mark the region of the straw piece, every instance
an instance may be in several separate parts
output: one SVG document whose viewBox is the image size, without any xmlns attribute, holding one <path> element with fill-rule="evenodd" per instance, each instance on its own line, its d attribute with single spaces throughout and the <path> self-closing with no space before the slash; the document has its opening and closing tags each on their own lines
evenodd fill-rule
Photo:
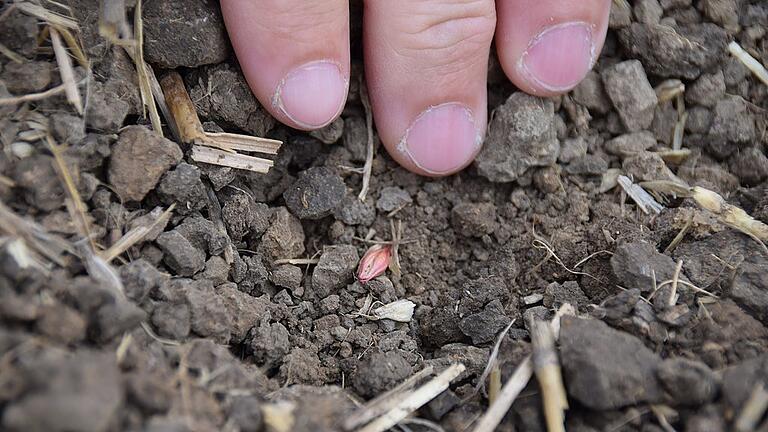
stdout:
<svg viewBox="0 0 768 432">
<path fill-rule="evenodd" d="M 71 60 L 61 40 L 59 33 L 55 27 L 50 27 L 50 33 L 51 41 L 58 66 L 63 86 L 65 87 L 65 92 L 68 102 L 72 105 L 81 116 L 83 113 L 83 107 L 82 100 L 75 78 Z"/>
<path fill-rule="evenodd" d="M 194 106 L 185 87 L 182 77 L 177 72 L 173 71 L 163 76 L 159 83 L 165 97 L 169 110 L 178 130 L 179 138 L 182 142 L 189 143 L 198 143 L 205 140 L 205 134 L 201 123 L 199 119 Z"/>
<path fill-rule="evenodd" d="M 272 161 L 267 159 L 233 153 L 229 153 L 219 149 L 197 145 L 192 146 L 192 152 L 191 156 L 194 161 L 240 169 L 263 173 L 267 173 L 273 165 Z"/>
<path fill-rule="evenodd" d="M 763 65 L 740 46 L 736 41 L 732 41 L 728 46 L 729 52 L 740 61 L 761 81 L 768 86 L 768 71 Z"/>
<path fill-rule="evenodd" d="M 220 145 L 225 145 L 234 150 L 249 152 L 255 152 L 273 155 L 276 155 L 283 142 L 278 140 L 228 133 L 220 133 L 204 132 L 206 137 L 213 140 Z"/>
<path fill-rule="evenodd" d="M 660 204 L 640 186 L 634 183 L 627 177 L 621 174 L 618 178 L 618 183 L 633 200 L 644 213 L 648 214 L 650 210 L 657 214 L 659 214 L 664 207 Z"/>
<path fill-rule="evenodd" d="M 51 24 L 74 30 L 79 30 L 79 26 L 75 20 L 71 18 L 51 11 L 40 5 L 25 1 L 23 2 L 18 2 L 14 3 L 18 9 L 27 14 L 38 18 Z"/>
<path fill-rule="evenodd" d="M 565 410 L 569 407 L 562 379 L 561 369 L 556 351 L 553 332 L 551 327 L 548 323 L 537 321 L 533 323 L 531 335 L 533 348 L 532 361 L 541 390 L 544 409 L 548 432 L 564 432 Z"/>
</svg>

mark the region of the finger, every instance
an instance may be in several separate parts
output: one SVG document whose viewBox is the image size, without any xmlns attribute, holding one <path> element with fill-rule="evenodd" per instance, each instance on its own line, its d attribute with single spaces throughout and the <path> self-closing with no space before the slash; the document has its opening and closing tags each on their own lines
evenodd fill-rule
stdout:
<svg viewBox="0 0 768 432">
<path fill-rule="evenodd" d="M 381 140 L 393 158 L 406 168 L 419 174 L 435 176 L 451 174 L 467 166 L 479 151 L 486 125 L 486 82 L 488 55 L 495 25 L 494 0 L 369 0 L 365 3 L 364 20 L 364 39 L 366 75 L 375 120 Z"/>
<path fill-rule="evenodd" d="M 335 119 L 340 113 L 346 100 L 349 80 L 349 19 L 348 2 L 343 0 L 221 0 L 221 7 L 230 38 L 245 76 L 253 92 L 265 108 L 280 121 L 292 127 L 307 130 L 323 127 Z"/>
<path fill-rule="evenodd" d="M 603 45 L 607 29 L 611 0 L 585 0 L 573 1 L 551 0 L 497 0 L 498 25 L 495 39 L 500 62 L 506 74 L 517 87 L 531 94 L 549 96 L 569 91 L 581 81 L 593 66 Z"/>
</svg>

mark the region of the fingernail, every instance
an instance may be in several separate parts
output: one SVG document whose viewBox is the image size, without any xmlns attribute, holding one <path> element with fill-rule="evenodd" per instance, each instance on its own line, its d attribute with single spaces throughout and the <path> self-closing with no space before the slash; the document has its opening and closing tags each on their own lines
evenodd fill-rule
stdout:
<svg viewBox="0 0 768 432">
<path fill-rule="evenodd" d="M 280 82 L 273 98 L 273 104 L 291 120 L 302 128 L 311 129 L 323 127 L 335 119 L 340 113 L 346 100 L 348 80 L 343 76 L 338 65 L 328 60 L 308 63 L 293 70 Z"/>
<path fill-rule="evenodd" d="M 409 127 L 399 145 L 399 149 L 407 155 L 414 164 L 426 172 L 437 175 L 443 175 L 452 173 L 468 164 L 474 157 L 482 142 L 482 136 L 478 130 L 471 110 L 462 104 L 454 103 L 447 103 L 429 108 L 420 114 Z"/>
<path fill-rule="evenodd" d="M 592 27 L 585 22 L 572 22 L 557 25 L 547 28 L 533 38 L 520 60 L 520 71 L 534 84 L 551 91 L 566 91 L 576 86 L 586 75 L 592 67 L 595 57 L 595 48 Z"/>
</svg>

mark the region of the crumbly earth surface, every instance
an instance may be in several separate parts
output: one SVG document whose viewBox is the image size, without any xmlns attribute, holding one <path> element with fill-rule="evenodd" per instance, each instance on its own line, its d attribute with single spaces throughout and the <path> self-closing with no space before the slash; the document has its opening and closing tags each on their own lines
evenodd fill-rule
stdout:
<svg viewBox="0 0 768 432">
<path fill-rule="evenodd" d="M 353 44 L 354 70 L 348 103 L 340 119 L 323 130 L 303 134 L 277 124 L 252 96 L 227 43 L 217 2 L 178 0 L 145 2 L 145 56 L 160 76 L 170 67 L 180 72 L 206 128 L 277 138 L 285 142 L 267 175 L 195 163 L 188 146 L 157 135 L 144 117 L 133 64 L 122 48 L 109 46 L 98 34 L 96 0 L 70 0 L 92 73 L 78 66 L 75 74 L 90 77 L 86 115 L 78 116 L 61 94 L 32 103 L 0 106 L 0 217 L 0 429 L 12 431 L 258 431 L 273 428 L 275 415 L 292 418 L 292 431 L 338 430 L 358 404 L 379 395 L 428 365 L 438 370 L 459 361 L 468 368 L 443 394 L 413 414 L 450 431 L 470 430 L 488 406 L 486 392 L 472 393 L 500 331 L 515 320 L 502 342 L 497 359 L 503 383 L 532 349 L 528 329 L 533 319 L 549 319 L 564 302 L 576 307 L 580 316 L 563 319 L 558 349 L 569 405 L 566 424 L 569 431 L 732 431 L 756 388 L 768 385 L 768 256 L 758 242 L 726 226 L 688 200 L 669 198 L 660 215 L 644 214 L 614 183 L 618 171 L 638 181 L 680 180 L 714 190 L 761 221 L 768 222 L 768 88 L 728 53 L 726 46 L 732 39 L 768 65 L 768 4 L 760 0 L 633 0 L 628 9 L 614 2 L 607 42 L 594 71 L 569 95 L 544 100 L 518 92 L 505 78 L 494 58 L 489 71 L 489 112 L 493 112 L 484 149 L 474 164 L 463 172 L 443 179 L 421 178 L 398 167 L 380 148 L 373 162 L 371 187 L 364 201 L 358 200 L 363 166 L 368 132 L 359 91 L 363 82 L 359 43 Z M 0 40 L 21 62 L 0 55 L 0 98 L 51 89 L 61 81 L 39 20 L 17 9 L 0 17 Z M 108 272 L 90 262 L 55 160 L 40 130 L 66 146 L 61 155 L 81 196 L 93 243 L 107 249 L 134 227 L 153 227 L 143 240 L 111 262 L 123 293 Z M 354 270 L 369 245 L 360 239 L 390 240 L 392 220 L 402 224 L 401 275 L 387 273 L 364 285 L 354 280 Z M 498 430 L 544 431 L 539 385 L 534 378 L 513 405 Z M 676 101 L 660 100 L 655 88 L 670 78 L 685 83 L 684 158 L 669 154 L 680 112 Z M 417 305 L 411 321 L 375 320 L 368 307 L 406 299 Z M 359 42 L 361 1 L 352 1 L 352 28 Z M 676 293 L 666 283 L 683 261 Z M 176 204 L 169 221 L 154 223 L 171 204 Z M 408 423 L 410 430 L 428 430 L 426 426 Z M 688 225 L 681 242 L 672 241 Z M 50 255 L 37 254 L 42 243 Z M 766 429 L 766 417 L 754 419 Z"/>
</svg>

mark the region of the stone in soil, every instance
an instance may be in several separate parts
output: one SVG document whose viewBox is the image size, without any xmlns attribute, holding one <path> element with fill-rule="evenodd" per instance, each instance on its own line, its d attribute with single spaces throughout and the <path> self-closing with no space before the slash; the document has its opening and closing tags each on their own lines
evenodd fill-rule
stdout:
<svg viewBox="0 0 768 432">
<path fill-rule="evenodd" d="M 230 320 L 229 329 L 232 336 L 232 342 L 239 343 L 245 339 L 250 329 L 254 327 L 259 323 L 270 318 L 271 314 L 269 309 L 271 304 L 265 297 L 254 297 L 239 290 L 234 283 L 227 283 L 217 288 L 217 297 L 221 299 L 225 310 Z"/>
<path fill-rule="evenodd" d="M 608 162 L 600 155 L 587 154 L 572 160 L 565 170 L 570 174 L 577 175 L 589 175 L 594 176 L 601 175 L 607 171 L 608 167 Z M 553 192 L 560 188 L 561 183 L 558 177 L 556 183 L 555 181 L 551 192 Z"/>
<path fill-rule="evenodd" d="M 413 370 L 410 364 L 396 351 L 391 351 L 384 353 L 377 351 L 373 351 L 369 355 L 365 356 L 352 377 L 352 385 L 355 391 L 360 395 L 367 398 L 372 398 L 388 390 L 401 382 L 412 374 Z"/>
<path fill-rule="evenodd" d="M 261 407 L 261 403 L 258 398 L 252 395 L 246 395 L 233 398 L 228 404 L 227 418 L 229 423 L 233 424 L 240 432 L 258 432 L 262 430 L 263 426 L 263 419 Z"/>
<path fill-rule="evenodd" d="M 341 203 L 334 212 L 334 217 L 340 221 L 347 225 L 357 225 L 370 226 L 375 221 L 376 215 L 376 211 L 369 198 L 365 202 L 361 202 L 355 195 L 346 195 Z"/>
<path fill-rule="evenodd" d="M 633 11 L 638 22 L 645 24 L 658 24 L 662 17 L 663 13 L 663 9 L 657 0 L 640 0 L 634 4 Z"/>
<path fill-rule="evenodd" d="M 59 343 L 66 345 L 82 341 L 86 335 L 87 322 L 77 311 L 65 305 L 54 303 L 49 305 L 44 305 L 37 311 L 39 316 L 35 323 L 35 330 L 45 336 Z"/>
<path fill-rule="evenodd" d="M 54 168 L 55 162 L 52 156 L 39 154 L 24 158 L 13 165 L 13 177 L 18 187 L 23 193 L 23 198 L 27 203 L 44 211 L 51 211 L 60 208 L 64 203 L 65 192 Z"/>
<path fill-rule="evenodd" d="M 206 66 L 197 69 L 185 77 L 189 89 L 190 97 L 194 101 L 198 114 L 202 117 L 222 125 L 235 127 L 255 136 L 264 136 L 275 126 L 275 121 L 258 102 L 249 87 L 244 77 L 239 69 L 227 63 L 223 63 L 212 66 Z"/>
<path fill-rule="evenodd" d="M 222 253 L 229 240 L 226 234 L 219 231 L 211 221 L 200 216 L 196 215 L 185 218 L 186 219 L 173 230 L 177 231 L 187 239 L 198 249 L 206 251 L 212 255 L 218 255 Z"/>
<path fill-rule="evenodd" d="M 561 150 L 558 161 L 562 163 L 568 163 L 582 156 L 586 155 L 588 147 L 586 140 L 582 137 L 577 137 L 573 138 L 568 138 L 563 141 Z"/>
<path fill-rule="evenodd" d="M 183 340 L 190 334 L 191 314 L 189 306 L 184 303 L 179 304 L 168 302 L 161 302 L 155 306 L 151 316 L 151 322 L 159 335 L 174 340 Z"/>
<path fill-rule="evenodd" d="M 763 182 L 768 176 L 768 158 L 762 150 L 761 147 L 751 147 L 738 151 L 730 160 L 731 171 L 737 175 L 742 184 L 749 186 L 756 186 Z"/>
<path fill-rule="evenodd" d="M 663 360 L 659 365 L 657 371 L 657 376 L 668 395 L 669 403 L 673 405 L 696 406 L 702 405 L 711 401 L 716 397 L 719 391 L 720 383 L 716 375 L 707 365 L 700 362 L 681 358 Z"/>
<path fill-rule="evenodd" d="M 9 12 L 0 23 L 0 39 L 6 47 L 16 53 L 25 57 L 32 58 L 38 46 L 37 40 L 38 32 L 38 25 L 37 18 L 31 15 L 28 15 L 17 9 Z"/>
<path fill-rule="evenodd" d="M 551 100 L 537 98 L 521 92 L 516 92 L 510 96 L 504 104 L 497 108 L 496 113 L 489 127 L 489 133 L 482 150 L 474 161 L 479 174 L 493 182 L 512 182 L 527 172 L 531 167 L 552 165 L 556 162 L 560 147 L 556 134 L 554 118 L 554 106 Z"/>
<path fill-rule="evenodd" d="M 604 70 L 602 76 L 605 89 L 627 130 L 633 132 L 649 128 L 654 118 L 654 111 L 658 102 L 656 94 L 649 82 L 642 64 L 636 60 L 627 60 Z"/>
<path fill-rule="evenodd" d="M 143 126 L 129 126 L 121 132 L 118 140 L 112 150 L 108 173 L 109 182 L 121 198 L 127 201 L 141 201 L 147 193 L 155 187 L 163 174 L 180 161 L 183 155 L 178 145 L 170 140 L 160 137 Z"/>
<path fill-rule="evenodd" d="M 262 321 L 261 324 L 254 328 L 251 332 L 252 337 L 247 342 L 247 346 L 251 351 L 257 364 L 266 368 L 267 370 L 281 365 L 284 357 L 290 352 L 292 346 L 290 342 L 290 334 L 284 325 L 278 322 L 270 324 L 266 321 Z"/>
<path fill-rule="evenodd" d="M 126 118 L 130 113 L 132 108 L 129 102 L 119 95 L 112 91 L 108 91 L 104 84 L 94 81 L 89 96 L 88 104 L 86 106 L 86 124 L 89 129 L 95 130 L 104 133 L 117 133 L 122 126 Z"/>
<path fill-rule="evenodd" d="M 206 280 L 191 281 L 187 280 L 184 284 L 184 296 L 190 309 L 190 329 L 200 336 L 209 338 L 220 344 L 227 344 L 230 340 L 233 319 L 242 320 L 243 318 L 231 314 L 236 308 L 227 306 L 226 298 L 217 294 L 211 282 Z M 229 301 L 230 306 L 235 302 Z"/>
<path fill-rule="evenodd" d="M 653 273 L 657 284 L 673 278 L 676 265 L 674 260 L 668 256 L 660 253 L 651 244 L 639 241 L 623 244 L 618 247 L 610 260 L 611 268 L 616 279 L 623 287 L 631 289 L 636 288 L 643 292 L 653 290 Z M 685 276 L 681 274 L 679 279 L 688 281 Z"/>
<path fill-rule="evenodd" d="M 274 211 L 270 220 L 270 225 L 262 236 L 258 250 L 271 260 L 280 259 L 295 258 L 304 253 L 305 249 L 304 245 L 305 235 L 300 221 L 294 216 L 284 207 L 278 207 Z"/>
<path fill-rule="evenodd" d="M 202 249 L 198 248 L 177 230 L 173 230 L 164 233 L 157 237 L 156 243 L 164 253 L 164 263 L 176 273 L 180 276 L 191 276 L 204 269 L 206 254 Z"/>
<path fill-rule="evenodd" d="M 547 308 L 557 309 L 566 302 L 576 308 L 584 307 L 590 303 L 590 301 L 583 292 L 577 282 L 573 281 L 566 281 L 561 284 L 556 281 L 548 285 L 544 292 L 543 303 Z"/>
<path fill-rule="evenodd" d="M 737 410 L 742 409 L 754 390 L 756 383 L 763 382 L 768 382 L 768 355 L 763 355 L 742 362 L 729 367 L 723 371 L 722 377 L 722 394 L 724 402 L 732 409 Z"/>
<path fill-rule="evenodd" d="M 487 305 L 483 311 L 464 317 L 459 323 L 459 327 L 462 333 L 471 338 L 474 345 L 479 345 L 493 341 L 498 333 L 508 325 L 511 320 L 505 314 L 502 304 L 498 300 L 494 300 Z"/>
<path fill-rule="evenodd" d="M 0 75 L 8 91 L 16 95 L 23 95 L 29 93 L 41 92 L 51 85 L 53 74 L 53 64 L 46 61 L 25 61 L 21 63 L 11 62 L 6 63 Z"/>
<path fill-rule="evenodd" d="M 175 212 L 181 214 L 187 214 L 194 210 L 199 210 L 205 207 L 207 203 L 207 195 L 201 179 L 201 174 L 200 169 L 193 165 L 181 161 L 173 170 L 166 173 L 162 178 L 157 188 L 158 195 L 165 204 L 169 205 L 178 203 Z"/>
<path fill-rule="evenodd" d="M 496 207 L 491 203 L 468 203 L 464 202 L 457 205 L 452 209 L 451 216 L 452 225 L 457 232 L 466 237 L 481 237 L 494 231 L 497 226 L 496 215 Z"/>
<path fill-rule="evenodd" d="M 566 386 L 569 395 L 588 408 L 600 410 L 618 409 L 625 406 L 646 403 L 656 403 L 662 400 L 663 392 L 656 377 L 656 372 L 661 359 L 634 336 L 612 329 L 601 321 L 571 317 L 563 317 L 560 338 L 560 353 Z"/>
<path fill-rule="evenodd" d="M 289 354 L 283 357 L 283 363 L 280 369 L 279 376 L 283 382 L 291 384 L 299 384 L 320 385 L 324 384 L 328 374 L 320 361 L 316 351 L 306 348 L 294 347 Z"/>
<path fill-rule="evenodd" d="M 43 374 L 47 377 L 39 387 L 32 388 L 20 398 L 6 405 L 2 415 L 3 430 L 15 431 L 107 431 L 115 420 L 123 404 L 124 392 L 119 370 L 113 353 L 98 353 L 83 349 L 64 359 L 59 359 L 50 364 L 51 359 L 42 356 L 28 373 L 36 375 Z"/>
<path fill-rule="evenodd" d="M 229 275 L 230 265 L 226 262 L 224 258 L 213 255 L 206 262 L 204 271 L 195 275 L 195 279 L 209 279 L 216 287 L 228 281 L 227 280 Z"/>
<path fill-rule="evenodd" d="M 142 14 L 144 29 L 144 54 L 147 61 L 167 69 L 174 69 L 178 67 L 195 67 L 208 64 L 220 63 L 228 58 L 230 52 L 228 40 L 220 10 L 217 4 L 206 0 L 166 0 L 159 2 L 149 2 L 142 8 Z"/>
<path fill-rule="evenodd" d="M 710 139 L 720 143 L 734 147 L 734 145 L 752 143 L 756 137 L 756 130 L 754 116 L 750 111 L 745 100 L 738 96 L 728 95 L 718 101 L 714 108 L 712 121 L 709 132 Z"/>
<path fill-rule="evenodd" d="M 723 71 L 719 70 L 714 73 L 708 74 L 703 74 L 692 84 L 685 90 L 685 101 L 690 104 L 713 108 L 717 102 L 725 96 L 726 86 Z"/>
<path fill-rule="evenodd" d="M 603 114 L 607 113 L 610 108 L 610 102 L 605 92 L 601 78 L 595 71 L 590 71 L 585 77 L 573 90 L 573 97 L 574 101 L 588 108 L 592 112 Z"/>
<path fill-rule="evenodd" d="M 606 142 L 604 146 L 605 150 L 607 153 L 619 156 L 627 156 L 646 151 L 657 144 L 656 139 L 652 133 L 648 131 L 641 131 L 620 135 Z"/>
<path fill-rule="evenodd" d="M 297 266 L 289 264 L 280 265 L 272 269 L 269 276 L 270 281 L 277 286 L 289 289 L 293 292 L 300 287 L 303 276 L 303 272 L 301 268 Z"/>
<path fill-rule="evenodd" d="M 380 191 L 378 200 L 376 202 L 376 208 L 383 212 L 389 212 L 404 207 L 404 206 L 412 203 L 412 199 L 409 193 L 405 190 L 399 187 L 391 186 L 386 186 Z"/>
<path fill-rule="evenodd" d="M 313 293 L 319 300 L 343 287 L 352 280 L 354 271 L 358 264 L 359 256 L 355 247 L 350 245 L 339 245 L 325 248 L 312 274 L 311 283 L 311 288 Z"/>
<path fill-rule="evenodd" d="M 57 143 L 62 144 L 78 144 L 86 137 L 85 128 L 85 124 L 82 118 L 77 116 L 65 113 L 56 113 L 51 115 L 50 120 L 50 126 L 51 132 Z"/>
<path fill-rule="evenodd" d="M 169 276 L 160 272 L 146 260 L 139 258 L 119 268 L 121 278 L 126 296 L 131 300 L 139 303 L 145 299 L 151 291 L 158 288 L 169 281 Z"/>
<path fill-rule="evenodd" d="M 325 167 L 314 167 L 300 173 L 298 179 L 283 195 L 287 206 L 293 214 L 302 219 L 319 219 L 329 215 L 338 207 L 345 195 L 346 187 L 340 176 L 330 169 Z"/>
<path fill-rule="evenodd" d="M 270 209 L 266 204 L 260 203 L 256 203 L 251 196 L 243 193 L 236 193 L 229 199 L 224 204 L 222 208 L 222 218 L 226 226 L 230 237 L 233 241 L 238 242 L 248 235 L 257 237 L 263 234 L 269 226 Z"/>
<path fill-rule="evenodd" d="M 663 77 L 672 77 L 690 79 L 695 79 L 704 71 L 708 70 L 723 60 L 727 53 L 726 46 L 728 37 L 725 31 L 712 23 L 680 25 L 675 28 L 660 24 L 648 24 L 635 23 L 619 31 L 619 40 L 624 48 L 630 53 L 631 57 L 640 59 L 651 74 Z"/>
<path fill-rule="evenodd" d="M 421 320 L 421 340 L 424 345 L 437 348 L 449 343 L 463 341 L 464 335 L 459 327 L 460 318 L 452 307 L 437 307 L 430 310 Z"/>
</svg>

